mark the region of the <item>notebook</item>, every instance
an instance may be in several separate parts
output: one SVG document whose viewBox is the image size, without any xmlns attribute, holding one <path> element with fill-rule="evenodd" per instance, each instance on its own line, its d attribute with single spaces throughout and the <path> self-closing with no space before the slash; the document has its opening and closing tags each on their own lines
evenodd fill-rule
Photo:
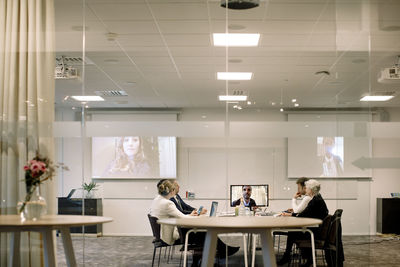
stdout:
<svg viewBox="0 0 400 267">
<path fill-rule="evenodd" d="M 210 214 L 209 216 L 211 217 L 215 217 L 216 215 L 217 210 L 218 206 L 218 202 L 214 201 L 213 201 L 211 205 Z"/>
</svg>

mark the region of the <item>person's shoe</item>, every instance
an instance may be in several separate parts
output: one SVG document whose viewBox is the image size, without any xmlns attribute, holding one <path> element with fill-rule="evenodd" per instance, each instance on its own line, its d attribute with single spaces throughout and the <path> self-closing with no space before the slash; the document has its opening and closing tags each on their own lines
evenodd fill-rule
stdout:
<svg viewBox="0 0 400 267">
<path fill-rule="evenodd" d="M 230 256 L 234 254 L 238 251 L 239 251 L 240 247 L 237 247 L 227 246 L 227 255 Z M 222 250 L 217 250 L 217 257 L 221 259 L 225 259 L 226 255 L 226 249 L 220 249 Z"/>
<path fill-rule="evenodd" d="M 290 262 L 290 254 L 286 254 L 286 252 L 281 259 L 277 262 L 277 265 L 283 265 L 289 262 Z"/>
<path fill-rule="evenodd" d="M 228 246 L 228 256 L 230 256 L 238 252 L 240 248 L 241 247 L 236 247 Z"/>
<path fill-rule="evenodd" d="M 303 264 L 300 265 L 300 267 L 308 267 L 312 265 L 313 263 L 312 259 L 307 259 L 307 261 Z"/>
</svg>

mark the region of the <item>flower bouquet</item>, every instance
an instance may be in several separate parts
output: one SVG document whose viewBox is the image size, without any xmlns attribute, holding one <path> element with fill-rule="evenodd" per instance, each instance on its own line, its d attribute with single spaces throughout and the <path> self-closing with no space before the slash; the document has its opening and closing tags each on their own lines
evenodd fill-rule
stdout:
<svg viewBox="0 0 400 267">
<path fill-rule="evenodd" d="M 27 193 L 24 200 L 20 206 L 19 211 L 26 219 L 32 219 L 34 220 L 39 218 L 46 213 L 46 203 L 43 197 L 40 196 L 39 185 L 50 178 L 50 181 L 55 174 L 55 168 L 61 167 L 66 170 L 68 170 L 68 168 L 62 164 L 57 165 L 53 164 L 51 160 L 46 157 L 42 157 L 37 153 L 35 154 L 37 155 L 24 166 L 25 176 L 24 180 L 26 185 L 26 189 Z"/>
</svg>

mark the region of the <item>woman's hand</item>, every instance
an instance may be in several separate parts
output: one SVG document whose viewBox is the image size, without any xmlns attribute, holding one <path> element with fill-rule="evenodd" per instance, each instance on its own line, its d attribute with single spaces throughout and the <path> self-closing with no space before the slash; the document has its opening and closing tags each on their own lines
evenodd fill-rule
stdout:
<svg viewBox="0 0 400 267">
<path fill-rule="evenodd" d="M 189 215 L 192 216 L 199 216 L 196 209 L 192 211 Z"/>
<path fill-rule="evenodd" d="M 281 216 L 292 216 L 292 213 L 283 212 L 282 211 Z"/>
</svg>

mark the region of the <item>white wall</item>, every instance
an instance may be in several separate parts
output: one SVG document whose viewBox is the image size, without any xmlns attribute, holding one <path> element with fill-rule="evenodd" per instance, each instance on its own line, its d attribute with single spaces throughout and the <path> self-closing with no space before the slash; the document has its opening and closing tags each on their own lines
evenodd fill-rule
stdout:
<svg viewBox="0 0 400 267">
<path fill-rule="evenodd" d="M 287 145 L 286 138 L 273 137 L 245 138 L 239 137 L 227 139 L 216 132 L 215 136 L 207 137 L 202 136 L 178 138 L 178 179 L 181 184 L 182 196 L 186 190 L 196 191 L 196 200 L 188 201 L 195 206 L 203 205 L 208 208 L 213 199 L 219 200 L 219 211 L 228 209 L 228 185 L 241 183 L 270 184 L 270 210 L 282 210 L 288 208 L 290 200 L 296 189 L 295 180 L 287 180 Z M 387 197 L 390 192 L 399 191 L 400 183 L 398 168 L 394 170 L 374 169 L 372 180 L 365 179 L 329 180 L 322 181 L 322 193 L 326 200 L 331 213 L 337 208 L 343 208 L 343 234 L 374 234 L 376 227 L 376 197 Z M 159 180 L 136 180 L 97 180 L 102 185 L 97 195 L 103 198 L 103 215 L 113 217 L 115 222 L 103 225 L 105 235 L 150 235 L 151 232 L 146 215 L 152 199 L 156 193 L 156 184 Z M 64 196 L 73 188 L 81 187 L 82 179 L 82 165 L 85 171 L 85 181 L 90 181 L 91 157 L 90 138 L 68 137 L 59 137 L 58 142 L 58 154 L 61 160 L 70 167 L 71 171 L 59 177 L 59 196 Z M 229 112 L 229 121 L 255 121 L 282 122 L 286 121 L 286 116 L 278 111 L 253 109 L 241 112 Z M 180 121 L 201 123 L 216 122 L 223 122 L 227 119 L 224 109 L 204 110 L 182 110 L 178 117 Z M 400 139 L 381 139 L 373 139 L 373 157 L 400 157 Z M 57 120 L 73 120 L 74 116 L 70 110 L 57 110 Z M 392 119 L 400 118 L 400 111 L 392 108 L 389 112 Z M 129 121 L 131 117 L 127 116 L 123 119 Z"/>
</svg>

